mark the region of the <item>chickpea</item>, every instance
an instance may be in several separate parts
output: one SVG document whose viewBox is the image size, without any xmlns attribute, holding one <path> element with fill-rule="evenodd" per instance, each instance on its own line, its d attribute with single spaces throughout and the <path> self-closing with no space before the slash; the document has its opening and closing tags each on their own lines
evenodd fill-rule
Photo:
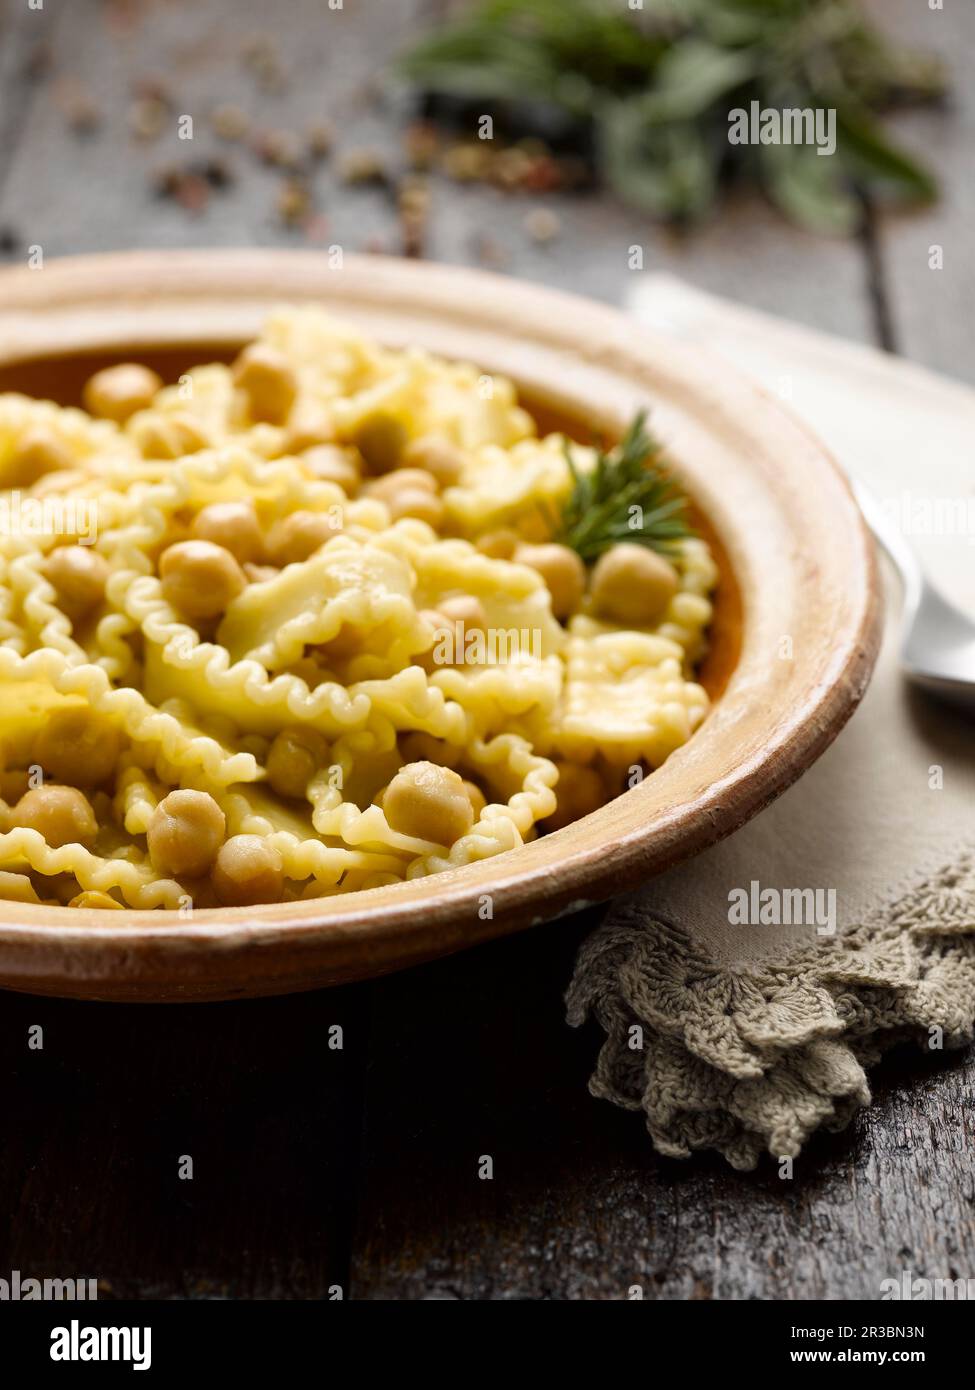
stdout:
<svg viewBox="0 0 975 1390">
<path fill-rule="evenodd" d="M 163 384 L 159 375 L 146 366 L 135 363 L 125 363 L 98 371 L 86 383 L 83 392 L 84 403 L 90 414 L 123 424 L 138 411 L 149 407 Z"/>
<path fill-rule="evenodd" d="M 343 624 L 335 635 L 328 642 L 313 644 L 309 649 L 309 653 L 321 658 L 326 666 L 347 660 L 362 651 L 363 633 L 353 625 Z"/>
<path fill-rule="evenodd" d="M 196 620 L 211 618 L 223 612 L 227 606 L 246 586 L 246 578 L 234 556 L 224 547 L 205 540 L 189 540 L 169 546 L 160 556 L 159 571 L 163 593 L 168 602 L 185 615 Z"/>
<path fill-rule="evenodd" d="M 205 430 L 190 416 L 173 414 L 133 419 L 131 429 L 132 437 L 143 456 L 152 459 L 178 459 L 207 447 L 211 442 Z"/>
<path fill-rule="evenodd" d="M 44 572 L 56 591 L 59 605 L 66 615 L 74 622 L 84 618 L 103 601 L 110 568 L 105 558 L 90 546 L 72 545 L 60 547 L 51 552 L 44 565 Z"/>
<path fill-rule="evenodd" d="M 590 589 L 595 611 L 599 617 L 624 625 L 640 627 L 654 626 L 661 621 L 678 587 L 678 576 L 673 566 L 660 555 L 635 543 L 620 543 L 604 553 L 596 562 L 591 577 Z"/>
<path fill-rule="evenodd" d="M 508 528 L 501 528 L 494 531 L 484 533 L 475 542 L 476 548 L 482 553 L 492 558 L 511 560 L 522 540 L 516 532 Z"/>
<path fill-rule="evenodd" d="M 21 798 L 29 788 L 29 772 L 25 769 L 8 769 L 0 773 L 0 795 L 5 803 L 13 804 Z"/>
<path fill-rule="evenodd" d="M 70 706 L 51 712 L 35 741 L 34 758 L 47 776 L 74 786 L 88 788 L 103 784 L 115 770 L 122 740 L 118 730 L 108 719 L 85 706 Z"/>
<path fill-rule="evenodd" d="M 67 905 L 71 908 L 94 909 L 122 909 L 124 905 L 108 894 L 98 890 L 85 890 L 73 897 Z"/>
<path fill-rule="evenodd" d="M 30 487 L 42 477 L 56 472 L 69 471 L 76 466 L 76 461 L 67 445 L 61 441 L 53 431 L 42 425 L 35 425 L 24 432 L 15 443 L 4 470 L 3 485 L 9 487 Z"/>
<path fill-rule="evenodd" d="M 193 790 L 175 790 L 167 795 L 153 811 L 147 830 L 147 841 L 150 857 L 156 870 L 162 874 L 198 877 L 209 870 L 225 837 L 226 823 L 223 811 L 209 794 Z"/>
<path fill-rule="evenodd" d="M 435 495 L 437 490 L 436 482 L 431 475 L 417 468 L 400 468 L 368 484 L 365 489 L 367 495 L 388 503 L 396 494 L 405 489 L 424 491 L 429 495 Z"/>
<path fill-rule="evenodd" d="M 253 500 L 246 499 L 237 501 L 216 502 L 202 508 L 193 521 L 192 530 L 194 538 L 207 541 L 224 548 L 241 564 L 258 560 L 263 550 L 263 539 Z"/>
<path fill-rule="evenodd" d="M 550 592 L 552 610 L 555 617 L 561 620 L 568 619 L 579 607 L 586 587 L 586 570 L 580 556 L 569 547 L 554 543 L 536 544 L 520 544 L 513 555 L 515 561 L 533 568 L 543 579 Z"/>
<path fill-rule="evenodd" d="M 355 436 L 355 441 L 371 474 L 384 474 L 398 467 L 407 439 L 406 430 L 400 421 L 385 412 L 375 412 L 367 417 L 359 426 Z"/>
<path fill-rule="evenodd" d="M 84 793 L 73 787 L 57 785 L 45 785 L 27 791 L 12 810 L 12 824 L 38 831 L 51 848 L 58 848 L 70 843 L 88 845 L 94 840 L 98 829 L 94 810 Z"/>
<path fill-rule="evenodd" d="M 478 821 L 487 804 L 485 795 L 475 783 L 468 779 L 464 779 L 463 784 L 472 806 L 474 824 Z"/>
<path fill-rule="evenodd" d="M 444 767 L 456 767 L 460 760 L 460 750 L 450 745 L 443 740 L 422 731 L 412 731 L 400 735 L 398 744 L 401 756 L 409 762 L 431 762 Z"/>
<path fill-rule="evenodd" d="M 281 900 L 284 883 L 283 862 L 278 851 L 259 836 L 242 834 L 230 838 L 219 850 L 211 878 L 219 901 L 226 906 L 249 906 Z"/>
<path fill-rule="evenodd" d="M 360 485 L 361 477 L 355 451 L 324 444 L 305 451 L 302 457 L 302 463 L 315 479 L 336 483 L 349 496 L 354 495 Z"/>
<path fill-rule="evenodd" d="M 416 661 L 429 672 L 440 666 L 465 664 L 468 659 L 467 640 L 478 630 L 485 632 L 488 620 L 483 606 L 475 596 L 465 595 L 442 601 L 437 609 L 419 610 L 419 616 L 433 629 L 429 645 Z"/>
<path fill-rule="evenodd" d="M 559 771 L 559 778 L 556 787 L 557 806 L 555 811 L 545 822 L 546 827 L 551 830 L 563 828 L 603 805 L 607 799 L 602 780 L 593 768 L 573 763 L 559 762 L 557 766 Z"/>
<path fill-rule="evenodd" d="M 464 468 L 464 456 L 460 449 L 443 436 L 427 435 L 412 441 L 403 452 L 402 461 L 404 467 L 423 469 L 433 477 L 440 488 L 452 486 L 459 482 Z"/>
<path fill-rule="evenodd" d="M 297 382 L 294 370 L 284 354 L 269 345 L 257 342 L 251 344 L 240 353 L 233 366 L 233 380 L 247 398 L 249 412 L 253 420 L 279 425 L 285 422 L 293 406 L 297 393 Z"/>
<path fill-rule="evenodd" d="M 270 746 L 266 763 L 268 780 L 273 790 L 283 797 L 300 798 L 304 796 L 309 781 L 326 761 L 327 745 L 321 735 L 315 730 L 303 728 L 290 728 L 278 733 Z"/>
<path fill-rule="evenodd" d="M 462 778 L 454 770 L 429 762 L 417 762 L 406 765 L 390 782 L 384 794 L 383 809 L 388 823 L 393 830 L 447 847 L 471 830 L 474 820 L 473 807 Z"/>
<path fill-rule="evenodd" d="M 306 560 L 325 543 L 339 534 L 341 527 L 335 524 L 336 518 L 329 512 L 317 512 L 309 510 L 298 510 L 276 522 L 269 530 L 266 546 L 268 557 L 275 565 L 281 566 Z"/>
<path fill-rule="evenodd" d="M 417 615 L 432 631 L 422 652 L 414 656 L 414 661 L 422 666 L 429 672 L 438 664 L 438 658 L 434 651 L 445 632 L 450 632 L 451 626 L 448 621 L 438 609 L 420 609 Z"/>
<path fill-rule="evenodd" d="M 295 404 L 289 417 L 285 442 L 286 452 L 297 454 L 318 446 L 330 444 L 335 438 L 335 429 L 332 417 L 326 406 L 314 399 L 300 399 Z"/>
<path fill-rule="evenodd" d="M 451 624 L 461 623 L 466 631 L 475 629 L 486 630 L 489 622 L 483 604 L 476 596 L 467 594 L 445 599 L 439 603 L 436 611 Z"/>
<path fill-rule="evenodd" d="M 394 493 L 386 503 L 393 521 L 408 517 L 422 520 L 436 530 L 443 524 L 445 512 L 444 506 L 440 498 L 435 494 L 423 489 L 408 487 Z"/>
</svg>

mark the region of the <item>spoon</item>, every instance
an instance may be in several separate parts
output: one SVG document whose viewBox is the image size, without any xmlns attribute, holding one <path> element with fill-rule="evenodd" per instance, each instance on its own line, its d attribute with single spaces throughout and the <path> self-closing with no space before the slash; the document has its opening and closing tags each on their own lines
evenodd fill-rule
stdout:
<svg viewBox="0 0 975 1390">
<path fill-rule="evenodd" d="M 900 658 L 905 675 L 916 685 L 970 712 L 975 712 L 975 621 L 948 601 L 929 583 L 913 550 L 874 496 L 858 482 L 853 481 L 852 486 L 857 502 L 873 534 L 886 551 L 899 573 L 904 587 L 904 629 Z"/>
</svg>

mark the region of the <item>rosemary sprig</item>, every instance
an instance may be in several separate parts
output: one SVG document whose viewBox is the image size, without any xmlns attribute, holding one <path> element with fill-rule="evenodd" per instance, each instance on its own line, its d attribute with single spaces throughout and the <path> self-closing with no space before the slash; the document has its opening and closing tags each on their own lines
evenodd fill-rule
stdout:
<svg viewBox="0 0 975 1390">
<path fill-rule="evenodd" d="M 660 463 L 661 446 L 645 429 L 646 411 L 637 414 L 619 445 L 610 451 L 599 449 L 593 470 L 584 473 L 578 469 L 567 440 L 564 447 L 566 460 L 573 479 L 573 489 L 564 505 L 555 538 L 578 553 L 586 563 L 593 563 L 604 551 L 621 542 L 639 543 L 664 554 L 674 551 L 677 542 L 693 534 L 686 517 L 687 499 Z"/>
</svg>

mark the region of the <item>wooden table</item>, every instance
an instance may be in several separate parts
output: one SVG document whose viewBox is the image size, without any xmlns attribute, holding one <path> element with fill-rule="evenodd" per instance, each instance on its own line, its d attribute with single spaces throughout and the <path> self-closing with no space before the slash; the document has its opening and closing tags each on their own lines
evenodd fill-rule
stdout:
<svg viewBox="0 0 975 1390">
<path fill-rule="evenodd" d="M 0 1016 L 4 1106 L 0 1152 L 0 1272 L 101 1277 L 102 1296 L 185 1297 L 358 1298 L 623 1298 L 634 1284 L 649 1298 L 876 1298 L 880 1280 L 907 1268 L 936 1278 L 973 1276 L 972 1070 L 964 1055 L 935 1062 L 898 1052 L 875 1075 L 875 1103 L 846 1134 L 813 1142 L 788 1183 L 771 1166 L 747 1177 L 708 1157 L 683 1164 L 656 1159 L 637 1119 L 590 1098 L 585 1090 L 598 1030 L 569 1031 L 561 1003 L 576 948 L 597 919 L 586 914 L 373 984 L 278 1000 L 166 1008 L 89 1005 L 5 995 Z M 299 129 L 326 116 L 335 126 L 338 152 L 374 145 L 396 166 L 407 97 L 383 84 L 385 62 L 439 6 L 412 0 L 350 0 L 337 12 L 323 0 L 290 0 L 273 40 L 285 79 L 278 88 L 273 62 L 241 59 L 242 47 L 272 23 L 266 0 L 47 0 L 42 11 L 0 0 L 0 255 L 14 262 L 39 245 L 46 256 L 130 246 L 301 244 L 275 210 L 282 174 L 214 138 L 207 116 L 215 102 L 236 101 L 264 128 Z M 891 28 L 945 54 L 955 73 L 952 110 L 898 117 L 899 133 L 941 171 L 945 198 L 931 212 L 908 218 L 874 213 L 856 241 L 820 240 L 788 228 L 752 196 L 741 196 L 695 238 L 681 242 L 602 196 L 552 197 L 562 228 L 554 242 L 533 242 L 523 219 L 536 200 L 436 179 L 423 255 L 458 262 L 500 258 L 510 272 L 620 302 L 632 284 L 626 249 L 643 245 L 645 270 L 667 269 L 711 290 L 861 341 L 878 344 L 974 382 L 971 146 L 975 105 L 961 58 L 975 43 L 975 10 L 959 3 L 938 12 L 908 0 L 873 0 Z M 312 232 L 327 244 L 399 252 L 401 234 L 388 190 L 342 184 L 333 157 L 316 168 L 313 194 L 328 220 Z M 217 157 L 228 166 L 199 212 L 153 193 L 153 170 Z M 150 92 L 162 81 L 173 96 L 172 115 L 194 116 L 194 142 L 177 143 L 172 120 L 154 142 L 130 134 L 133 83 Z M 86 122 L 89 99 L 99 107 L 100 127 L 86 136 L 69 128 Z M 944 271 L 928 270 L 928 247 L 944 246 Z M 44 1050 L 28 1049 L 28 1028 L 43 1026 Z M 478 1178 L 480 1156 L 493 1156 L 494 1180 Z M 342 1025 L 344 1048 L 329 1049 L 329 1028 Z M 193 1157 L 193 1181 L 179 1178 L 181 1156 Z"/>
</svg>

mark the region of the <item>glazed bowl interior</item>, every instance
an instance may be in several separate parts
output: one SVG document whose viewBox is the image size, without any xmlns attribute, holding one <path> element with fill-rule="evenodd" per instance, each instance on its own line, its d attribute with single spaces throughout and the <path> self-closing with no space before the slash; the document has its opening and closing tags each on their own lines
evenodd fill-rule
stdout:
<svg viewBox="0 0 975 1390">
<path fill-rule="evenodd" d="M 340 274 L 313 253 L 243 252 L 118 254 L 49 264 L 42 275 L 6 271 L 0 295 L 0 387 L 76 405 L 84 379 L 102 365 L 136 356 L 171 381 L 192 364 L 230 358 L 276 304 L 320 303 L 390 347 L 418 346 L 513 378 L 542 429 L 561 428 L 575 438 L 617 438 L 638 408 L 650 407 L 651 425 L 694 503 L 695 523 L 713 547 L 720 571 L 710 652 L 700 675 L 714 703 L 701 729 L 644 782 L 581 821 L 501 856 L 435 876 L 331 898 L 253 908 L 197 910 L 190 917 L 141 911 L 101 912 L 0 903 L 0 985 L 41 992 L 124 999 L 218 998 L 310 988 L 387 971 L 521 928 L 634 885 L 730 833 L 797 778 L 832 740 L 862 695 L 877 652 L 880 610 L 872 549 L 844 479 L 815 439 L 776 403 L 697 351 L 647 334 L 612 309 L 480 272 L 348 257 Z"/>
</svg>

